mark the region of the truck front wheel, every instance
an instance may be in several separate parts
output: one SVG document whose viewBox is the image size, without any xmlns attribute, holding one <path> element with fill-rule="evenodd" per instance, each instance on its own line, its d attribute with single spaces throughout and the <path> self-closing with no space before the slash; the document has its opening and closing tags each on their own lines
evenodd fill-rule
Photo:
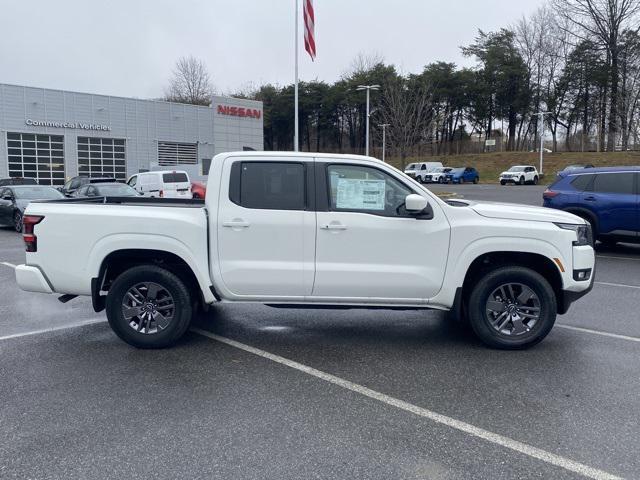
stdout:
<svg viewBox="0 0 640 480">
<path fill-rule="evenodd" d="M 545 278 L 531 269 L 517 266 L 504 266 L 491 271 L 478 280 L 468 299 L 468 313 L 471 326 L 481 341 L 490 347 L 504 349 L 524 349 L 537 344 L 545 338 L 555 323 L 557 308 L 554 290 Z"/>
<path fill-rule="evenodd" d="M 173 273 L 163 268 L 153 265 L 140 265 L 129 269 L 118 276 L 110 287 L 107 297 L 106 306 L 107 317 L 111 327 L 120 338 L 129 344 L 138 348 L 164 348 L 172 345 L 185 333 L 190 324 L 193 312 L 191 297 L 185 283 Z"/>
</svg>

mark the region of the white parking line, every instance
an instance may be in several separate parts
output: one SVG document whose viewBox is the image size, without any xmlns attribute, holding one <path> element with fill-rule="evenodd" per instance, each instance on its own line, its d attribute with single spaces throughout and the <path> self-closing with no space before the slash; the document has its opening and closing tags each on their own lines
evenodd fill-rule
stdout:
<svg viewBox="0 0 640 480">
<path fill-rule="evenodd" d="M 17 266 L 8 262 L 0 262 L 0 265 L 2 265 L 15 269 L 16 267 Z"/>
<path fill-rule="evenodd" d="M 640 286 L 624 284 L 615 283 L 607 282 L 602 282 L 596 281 L 593 283 L 600 285 L 616 287 L 630 288 L 635 289 L 640 289 Z"/>
<path fill-rule="evenodd" d="M 194 332 L 217 341 L 288 367 L 393 407 L 430 420 L 484 440 L 540 460 L 547 463 L 597 480 L 606 479 L 617 479 L 622 478 L 615 475 L 549 452 L 473 425 L 412 404 L 366 387 L 288 359 L 225 337 L 216 335 L 201 329 L 193 329 Z"/>
<path fill-rule="evenodd" d="M 636 342 L 640 342 L 640 337 L 629 336 L 607 332 L 601 331 L 580 327 L 573 326 L 564 324 L 556 324 L 555 327 L 586 333 L 594 334 L 602 336 L 630 341 Z"/>
<path fill-rule="evenodd" d="M 28 336 L 53 332 L 61 330 L 68 329 L 90 325 L 100 323 L 106 322 L 107 321 L 103 318 L 99 319 L 96 319 L 64 325 L 49 328 L 26 332 L 13 334 L 10 335 L 0 336 L 0 341 Z"/>
</svg>

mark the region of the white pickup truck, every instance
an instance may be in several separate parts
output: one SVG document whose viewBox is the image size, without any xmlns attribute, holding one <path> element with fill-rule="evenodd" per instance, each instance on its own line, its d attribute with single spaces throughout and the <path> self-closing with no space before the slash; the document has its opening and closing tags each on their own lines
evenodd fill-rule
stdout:
<svg viewBox="0 0 640 480">
<path fill-rule="evenodd" d="M 79 295 L 91 296 L 96 312 L 105 309 L 111 327 L 123 340 L 136 347 L 157 348 L 172 345 L 186 332 L 196 308 L 219 302 L 256 302 L 280 307 L 421 308 L 449 311 L 469 323 L 479 338 L 489 346 L 508 349 L 525 348 L 542 340 L 573 301 L 586 294 L 592 287 L 595 261 L 590 228 L 582 218 L 561 211 L 529 206 L 442 200 L 397 169 L 370 157 L 338 155 L 266 152 L 241 152 L 216 155 L 211 164 L 206 202 L 144 198 L 94 198 L 32 202 L 26 209 L 23 234 L 26 245 L 26 263 L 16 268 L 17 284 L 26 291 L 64 294 L 63 301 Z"/>
</svg>

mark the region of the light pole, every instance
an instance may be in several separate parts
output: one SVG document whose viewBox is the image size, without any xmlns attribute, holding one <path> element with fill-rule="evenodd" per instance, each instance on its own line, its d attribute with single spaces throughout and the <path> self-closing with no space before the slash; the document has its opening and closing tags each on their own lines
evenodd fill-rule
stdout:
<svg viewBox="0 0 640 480">
<path fill-rule="evenodd" d="M 366 90 L 366 136 L 365 143 L 366 141 L 365 151 L 365 155 L 368 156 L 369 154 L 369 127 L 370 107 L 369 109 L 370 103 L 370 90 L 378 90 L 381 86 L 376 84 L 377 85 L 360 85 L 355 88 L 359 91 Z"/>
<path fill-rule="evenodd" d="M 539 161 L 539 174 L 542 175 L 543 173 L 543 165 L 544 143 L 544 115 L 549 115 L 553 112 L 539 112 L 534 115 L 539 115 L 540 131 L 540 138 Z"/>
<path fill-rule="evenodd" d="M 378 126 L 382 128 L 383 132 L 382 151 L 382 158 L 383 164 L 385 161 L 385 157 L 386 137 L 386 127 L 390 126 L 390 124 L 386 123 L 384 124 L 379 124 Z"/>
</svg>

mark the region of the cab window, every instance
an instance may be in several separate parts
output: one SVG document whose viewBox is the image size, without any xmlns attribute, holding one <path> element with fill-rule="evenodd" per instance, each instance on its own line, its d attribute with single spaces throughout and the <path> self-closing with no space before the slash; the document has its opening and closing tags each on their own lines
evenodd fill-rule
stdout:
<svg viewBox="0 0 640 480">
<path fill-rule="evenodd" d="M 329 189 L 330 210 L 335 211 L 371 213 L 378 215 L 394 217 L 409 217 L 404 207 L 406 196 L 414 192 L 408 187 L 386 173 L 374 168 L 354 165 L 330 165 L 327 169 Z"/>
</svg>

